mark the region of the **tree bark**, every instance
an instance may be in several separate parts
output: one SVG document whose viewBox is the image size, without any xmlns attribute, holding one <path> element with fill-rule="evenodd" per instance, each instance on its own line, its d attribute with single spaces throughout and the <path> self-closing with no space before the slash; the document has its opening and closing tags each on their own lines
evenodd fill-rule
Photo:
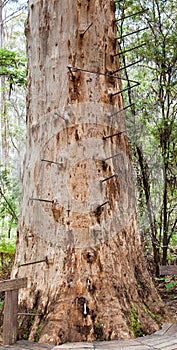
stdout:
<svg viewBox="0 0 177 350">
<path fill-rule="evenodd" d="M 36 318 L 30 330 L 30 339 L 35 340 L 37 335 L 41 342 L 59 344 L 68 341 L 127 338 L 133 336 L 132 313 L 136 309 L 136 322 L 145 334 L 158 329 L 157 316 L 162 306 L 147 272 L 138 231 L 135 207 L 134 185 L 132 180 L 131 159 L 126 132 L 125 117 L 124 112 L 114 113 L 123 108 L 122 88 L 119 74 L 108 76 L 118 69 L 118 60 L 112 56 L 118 52 L 116 33 L 114 1 L 83 0 L 79 1 L 59 0 L 30 0 L 29 5 L 29 13 L 26 29 L 28 57 L 28 75 L 29 87 L 27 101 L 27 147 L 23 183 L 23 197 L 15 264 L 13 270 L 13 277 L 28 276 L 28 290 L 20 292 L 21 309 L 34 310 L 44 316 Z"/>
</svg>

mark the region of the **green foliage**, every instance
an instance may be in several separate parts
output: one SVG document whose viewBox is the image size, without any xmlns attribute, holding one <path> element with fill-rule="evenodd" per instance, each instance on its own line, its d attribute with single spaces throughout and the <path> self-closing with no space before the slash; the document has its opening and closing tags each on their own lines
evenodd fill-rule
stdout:
<svg viewBox="0 0 177 350">
<path fill-rule="evenodd" d="M 11 234 L 11 230 L 16 229 L 17 224 L 18 220 L 20 201 L 21 194 L 20 191 L 19 185 L 17 180 L 11 177 L 10 171 L 9 171 L 1 166 L 0 169 L 0 195 L 1 193 L 0 200 L 0 215 L 1 229 L 3 232 L 3 236 L 5 237 L 9 237 L 10 239 Z M 3 245 L 5 241 L 1 241 L 0 244 L 1 249 L 3 249 Z M 9 248 L 7 249 L 10 249 L 10 245 Z"/>
<path fill-rule="evenodd" d="M 158 277 L 160 278 L 155 278 L 156 281 L 161 281 L 159 282 L 163 281 L 166 281 L 167 278 L 165 277 Z"/>
<path fill-rule="evenodd" d="M 120 45 L 122 52 L 136 47 L 142 44 L 143 46 L 120 55 L 122 67 L 141 59 L 140 63 L 124 70 L 123 77 L 139 81 L 141 85 L 137 88 L 129 90 L 124 96 L 125 104 L 134 103 L 130 111 L 127 115 L 127 123 L 132 150 L 136 177 L 138 213 L 141 233 L 145 244 L 148 248 L 152 246 L 156 264 L 161 262 L 166 263 L 168 248 L 175 240 L 177 209 L 176 203 L 177 193 L 177 135 L 176 131 L 177 123 L 176 97 L 177 85 L 176 75 L 177 61 L 177 35 L 176 26 L 177 20 L 176 1 L 146 0 L 122 0 L 117 3 L 118 19 L 118 36 L 127 34 L 147 26 L 146 30 L 135 33 L 120 40 Z M 126 17 L 138 12 L 140 13 L 131 17 Z"/>
<path fill-rule="evenodd" d="M 21 323 L 19 325 L 19 329 L 22 330 L 22 339 L 26 340 L 30 339 L 29 338 L 30 333 L 35 321 L 35 316 L 31 315 L 27 317 L 23 317 Z M 39 336 L 40 327 L 39 326 L 38 335 Z"/>
<path fill-rule="evenodd" d="M 97 340 L 103 340 L 103 324 L 101 322 L 97 321 L 96 323 L 95 321 L 94 328 L 94 332 Z"/>
<path fill-rule="evenodd" d="M 0 243 L 0 279 L 6 279 L 10 278 L 10 276 L 12 265 L 14 260 L 15 252 L 15 240 L 6 240 L 3 238 L 1 238 Z"/>
<path fill-rule="evenodd" d="M 169 277 L 162 277 L 160 278 L 156 278 L 156 280 L 160 282 L 164 282 L 165 284 L 165 289 L 168 291 L 173 288 L 173 287 L 177 285 L 177 282 L 171 279 L 173 278 Z"/>
<path fill-rule="evenodd" d="M 158 316 L 157 316 L 153 313 L 152 312 L 147 306 L 148 305 L 143 304 L 143 306 L 142 304 L 143 308 L 148 315 L 153 319 L 157 321 L 158 320 Z"/>
<path fill-rule="evenodd" d="M 26 75 L 26 57 L 23 57 L 18 54 L 18 52 L 12 51 L 2 48 L 0 50 L 0 76 L 6 76 L 8 81 L 11 86 L 17 85 L 20 86 L 25 85 L 27 84 Z"/>
<path fill-rule="evenodd" d="M 173 287 L 177 285 L 177 282 L 176 281 L 172 281 L 168 283 L 165 285 L 166 290 L 168 291 L 173 288 Z"/>
<path fill-rule="evenodd" d="M 6 253 L 11 255 L 15 254 L 15 241 L 12 241 L 12 240 L 9 242 L 3 239 L 3 240 L 0 241 L 0 253 Z"/>
<path fill-rule="evenodd" d="M 35 342 L 39 342 L 40 336 L 43 326 L 43 321 L 41 320 L 38 326 L 36 333 Z"/>
<path fill-rule="evenodd" d="M 131 325 L 130 328 L 133 333 L 135 337 L 139 337 L 143 335 L 144 333 L 142 325 L 138 318 L 138 310 L 135 304 L 134 304 L 131 310 L 131 314 L 130 317 L 131 321 Z"/>
<path fill-rule="evenodd" d="M 23 338 L 24 340 L 28 340 L 29 339 L 30 331 L 28 328 L 24 330 L 23 334 Z"/>
<path fill-rule="evenodd" d="M 16 226 L 18 220 L 19 208 L 20 192 L 18 182 L 10 176 L 10 171 L 6 169 L 3 169 L 1 165 L 0 170 L 0 191 L 1 195 L 0 202 L 0 217 L 4 219 L 7 215 L 11 217 L 11 223 L 13 226 L 13 222 Z"/>
<path fill-rule="evenodd" d="M 0 130 L 1 148 L 0 171 L 0 228 L 1 272 L 8 278 L 13 257 L 12 257 L 15 247 L 16 230 L 19 212 L 19 205 L 21 198 L 21 184 L 20 180 L 21 174 L 21 167 L 24 151 L 24 142 L 26 134 L 26 123 L 25 106 L 26 86 L 27 82 L 26 75 L 26 61 L 25 48 L 24 23 L 27 13 L 27 8 L 25 0 L 23 3 L 16 0 L 3 1 L 2 7 L 1 36 L 0 61 L 1 95 L 1 126 Z"/>
</svg>

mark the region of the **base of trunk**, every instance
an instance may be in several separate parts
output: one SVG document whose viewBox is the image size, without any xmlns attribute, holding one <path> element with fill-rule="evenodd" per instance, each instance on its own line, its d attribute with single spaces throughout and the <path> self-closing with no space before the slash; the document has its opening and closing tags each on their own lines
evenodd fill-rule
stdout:
<svg viewBox="0 0 177 350">
<path fill-rule="evenodd" d="M 137 254 L 137 250 L 141 252 L 139 238 L 135 238 L 136 226 L 136 220 L 134 217 L 129 225 L 110 240 L 101 245 L 92 247 L 91 249 L 78 250 L 71 248 L 64 252 L 65 256 L 63 263 L 63 275 L 58 285 L 53 283 L 44 290 L 39 290 L 35 291 L 34 286 L 31 295 L 36 296 L 32 310 L 40 314 L 45 314 L 31 320 L 31 324 L 26 324 L 25 328 L 30 327 L 29 336 L 30 340 L 57 345 L 65 342 L 125 339 L 151 333 L 159 329 L 160 324 L 167 320 L 162 302 L 157 294 L 150 277 L 147 272 L 146 264 L 142 253 Z M 29 305 L 23 300 L 21 306 L 29 311 Z M 26 300 L 29 300 L 30 296 L 26 295 Z"/>
</svg>

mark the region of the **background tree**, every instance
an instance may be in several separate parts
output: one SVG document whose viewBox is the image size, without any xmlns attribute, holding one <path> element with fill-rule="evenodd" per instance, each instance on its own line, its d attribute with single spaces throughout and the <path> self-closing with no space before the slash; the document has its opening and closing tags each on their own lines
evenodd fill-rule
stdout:
<svg viewBox="0 0 177 350">
<path fill-rule="evenodd" d="M 138 190 L 139 219 L 143 239 L 148 250 L 152 244 L 154 260 L 156 268 L 156 273 L 158 276 L 158 267 L 159 263 L 166 264 L 168 259 L 167 252 L 172 242 L 176 243 L 175 238 L 177 220 L 176 219 L 176 185 L 177 181 L 176 164 L 177 153 L 176 142 L 176 127 L 177 121 L 176 117 L 177 113 L 176 104 L 176 70 L 177 52 L 175 43 L 177 42 L 176 27 L 176 1 L 162 1 L 158 0 L 146 1 L 125 1 L 117 3 L 119 20 L 117 23 L 120 36 L 125 33 L 135 32 L 133 36 L 123 36 L 120 43 L 123 52 L 120 57 L 122 58 L 122 64 L 126 66 L 133 62 L 138 62 L 138 63 L 125 69 L 125 76 L 131 78 L 138 80 L 141 84 L 139 89 L 129 90 L 128 99 L 130 103 L 134 103 L 131 109 L 131 114 L 128 119 L 129 136 L 134 154 L 134 161 Z M 143 212 L 147 213 L 147 220 Z M 146 30 L 140 30 L 145 26 Z"/>
<path fill-rule="evenodd" d="M 0 203 L 0 226 L 1 228 L 0 241 L 4 244 L 3 240 L 12 237 L 12 242 L 9 242 L 10 246 L 13 243 L 16 236 L 16 228 L 18 212 L 19 212 L 21 185 L 21 171 L 24 152 L 25 128 L 25 96 L 26 74 L 25 42 L 23 33 L 24 31 L 25 7 L 25 3 L 21 1 L 9 1 L 0 1 L 1 33 L 0 65 L 1 87 L 1 111 L 0 144 L 0 162 L 1 166 L 0 177 L 1 194 Z M 9 202 L 13 208 L 13 216 L 11 209 L 9 212 Z"/>
<path fill-rule="evenodd" d="M 19 228 L 16 258 L 12 276 L 17 277 L 28 276 L 28 289 L 21 292 L 20 298 L 22 310 L 35 311 L 41 315 L 30 325 L 23 318 L 21 322 L 23 331 L 26 324 L 31 341 L 37 338 L 42 342 L 57 344 L 61 342 L 100 339 L 114 339 L 151 332 L 156 329 L 161 321 L 157 316 L 164 310 L 148 275 L 138 232 L 135 205 L 134 187 L 132 179 L 131 159 L 125 127 L 124 107 L 121 93 L 122 87 L 119 72 L 112 74 L 119 69 L 118 61 L 112 57 L 118 53 L 115 19 L 115 1 L 53 1 L 49 0 L 44 2 L 29 2 L 29 13 L 26 28 L 28 59 L 27 135 L 27 146 L 23 187 L 23 200 Z"/>
</svg>

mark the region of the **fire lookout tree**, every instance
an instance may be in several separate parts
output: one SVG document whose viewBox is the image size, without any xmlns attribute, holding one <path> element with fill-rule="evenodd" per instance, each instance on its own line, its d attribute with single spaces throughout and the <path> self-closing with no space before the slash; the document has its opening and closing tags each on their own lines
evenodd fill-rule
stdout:
<svg viewBox="0 0 177 350">
<path fill-rule="evenodd" d="M 27 144 L 23 183 L 23 195 L 21 216 L 19 222 L 16 258 L 13 270 L 13 278 L 28 276 L 28 289 L 20 292 L 20 305 L 22 310 L 36 310 L 40 316 L 35 318 L 30 330 L 30 339 L 34 341 L 37 333 L 41 342 L 56 344 L 71 341 L 126 338 L 133 336 L 132 319 L 132 310 L 141 330 L 147 333 L 159 329 L 155 315 L 159 314 L 161 305 L 146 269 L 137 225 L 130 153 L 126 131 L 124 105 L 121 93 L 122 87 L 119 73 L 113 74 L 119 67 L 119 63 L 115 55 L 118 51 L 115 20 L 115 5 L 113 0 L 59 0 L 29 0 L 29 11 L 26 29 L 28 60 L 27 132 Z"/>
</svg>

